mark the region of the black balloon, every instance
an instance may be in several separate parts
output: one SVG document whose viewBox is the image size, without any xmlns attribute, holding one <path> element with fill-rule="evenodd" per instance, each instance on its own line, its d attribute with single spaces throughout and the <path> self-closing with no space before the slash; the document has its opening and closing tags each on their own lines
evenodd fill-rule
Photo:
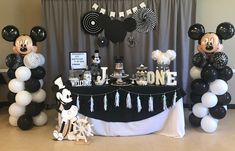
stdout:
<svg viewBox="0 0 235 151">
<path fill-rule="evenodd" d="M 226 22 L 219 24 L 217 27 L 216 32 L 220 39 L 225 39 L 223 40 L 229 39 L 234 36 L 234 34 L 235 30 L 233 25 L 227 22 Z"/>
<path fill-rule="evenodd" d="M 217 95 L 218 100 L 218 104 L 223 105 L 228 105 L 231 101 L 231 96 L 229 92 L 224 93 L 226 94 L 221 95 Z"/>
<path fill-rule="evenodd" d="M 125 19 L 124 18 L 124 23 L 125 29 L 129 32 L 131 32 L 135 30 L 136 28 L 136 20 L 134 18 L 130 17 Z"/>
<path fill-rule="evenodd" d="M 209 112 L 212 117 L 216 119 L 221 119 L 225 117 L 226 115 L 226 110 L 223 106 L 219 105 L 214 106 L 216 107 L 209 108 Z"/>
<path fill-rule="evenodd" d="M 200 24 L 195 24 L 191 26 L 190 27 L 188 31 L 188 34 L 191 39 L 195 40 L 199 40 L 201 37 L 205 32 L 204 26 Z"/>
<path fill-rule="evenodd" d="M 14 93 L 10 91 L 9 91 L 7 95 L 8 101 L 9 102 L 15 102 L 15 99 L 16 93 Z"/>
<path fill-rule="evenodd" d="M 9 68 L 7 72 L 7 74 L 9 79 L 13 79 L 16 78 L 15 75 L 15 71 L 17 70 L 10 68 Z"/>
<path fill-rule="evenodd" d="M 201 123 L 201 119 L 203 118 L 200 118 L 196 117 L 192 112 L 189 117 L 189 121 L 192 126 L 195 127 L 200 127 Z"/>
<path fill-rule="evenodd" d="M 31 103 L 26 106 L 26 110 L 25 114 L 32 117 L 37 115 L 41 112 L 44 107 L 42 103 L 31 102 Z"/>
<path fill-rule="evenodd" d="M 30 37 L 32 38 L 34 42 L 40 42 L 44 40 L 45 40 L 46 36 L 47 36 L 46 31 L 45 29 L 39 26 L 36 26 L 32 28 L 30 33 Z"/>
<path fill-rule="evenodd" d="M 191 84 L 191 89 L 194 94 L 201 95 L 205 93 L 209 90 L 209 86 L 208 83 L 201 79 L 195 79 L 197 80 L 193 80 Z"/>
<path fill-rule="evenodd" d="M 233 70 L 229 67 L 227 66 L 222 69 L 218 70 L 218 78 L 221 79 L 225 81 L 227 81 L 231 79 L 233 75 Z"/>
<path fill-rule="evenodd" d="M 25 81 L 25 90 L 26 90 L 32 93 L 38 91 L 39 90 L 41 86 L 40 87 L 40 83 L 38 79 L 30 78 L 29 80 Z"/>
<path fill-rule="evenodd" d="M 220 69 L 224 68 L 227 64 L 228 62 L 228 56 L 223 52 L 218 52 L 214 54 L 210 59 L 210 61 L 215 68 Z"/>
<path fill-rule="evenodd" d="M 190 94 L 190 98 L 193 103 L 200 103 L 201 101 L 201 99 L 202 95 L 194 94 L 196 93 L 192 92 Z"/>
<path fill-rule="evenodd" d="M 30 76 L 36 79 L 43 79 L 45 77 L 46 73 L 45 69 L 41 66 L 36 67 L 38 68 L 31 69 L 32 76 Z"/>
<path fill-rule="evenodd" d="M 194 66 L 202 68 L 203 67 L 207 64 L 207 56 L 206 55 L 201 53 L 198 53 L 194 55 L 192 59 L 192 62 Z"/>
<path fill-rule="evenodd" d="M 201 77 L 204 81 L 208 82 L 212 82 L 218 78 L 218 73 L 216 68 L 210 65 L 208 65 L 204 67 L 203 68 L 201 72 Z"/>
<path fill-rule="evenodd" d="M 106 38 L 114 43 L 120 42 L 124 41 L 124 40 L 126 36 L 127 32 L 126 30 L 123 22 L 118 20 L 113 20 L 111 21 L 110 21 L 108 25 L 105 29 L 105 36 Z"/>
<path fill-rule="evenodd" d="M 19 30 L 17 29 L 18 28 L 12 25 L 9 25 L 5 27 L 2 29 L 2 37 L 7 41 L 14 42 L 17 38 L 19 35 Z"/>
<path fill-rule="evenodd" d="M 17 69 L 18 67 L 23 66 L 23 57 L 20 55 L 12 53 L 13 54 L 10 54 L 6 57 L 5 62 L 7 66 L 8 67 L 13 69 Z"/>
<path fill-rule="evenodd" d="M 28 130 L 32 128 L 33 126 L 33 121 L 31 117 L 27 115 L 22 115 L 22 117 L 21 115 L 17 121 L 17 124 L 20 129 L 24 130 Z"/>
</svg>

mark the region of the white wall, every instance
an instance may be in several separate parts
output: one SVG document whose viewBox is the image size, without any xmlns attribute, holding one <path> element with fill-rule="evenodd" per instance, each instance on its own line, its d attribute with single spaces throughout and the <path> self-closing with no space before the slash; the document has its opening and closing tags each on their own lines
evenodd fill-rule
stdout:
<svg viewBox="0 0 235 151">
<path fill-rule="evenodd" d="M 218 25 L 223 22 L 229 22 L 233 24 L 235 27 L 235 0 L 198 0 L 197 5 L 197 12 L 196 19 L 197 23 L 200 23 L 204 25 L 206 31 L 208 31 L 215 32 L 217 25 Z M 224 51 L 228 56 L 229 58 L 229 64 L 228 64 L 231 68 L 235 68 L 235 35 L 233 38 L 223 41 Z M 235 80 L 235 74 L 234 77 L 228 82 L 229 84 L 229 91 L 233 98 L 231 103 L 235 105 L 235 84 L 234 86 Z"/>
<path fill-rule="evenodd" d="M 7 25 L 14 25 L 19 29 L 20 33 L 30 34 L 29 33 L 30 31 L 33 26 L 37 25 L 41 25 L 41 0 L 1 0 L 0 3 L 0 31 Z M 5 64 L 5 60 L 6 56 L 10 53 L 12 53 L 12 49 L 13 43 L 5 41 L 0 35 L 0 69 L 3 68 L 7 68 Z"/>
<path fill-rule="evenodd" d="M 41 0 L 1 0 L 0 3 L 0 32 L 7 25 L 14 25 L 19 29 L 20 33 L 29 34 L 30 31 L 33 26 L 37 25 L 41 25 Z M 14 43 L 5 41 L 0 34 L 0 69 L 7 68 L 5 64 L 5 59 L 8 54 L 12 53 L 12 49 Z M 0 85 L 0 102 L 3 101 L 5 102 L 7 100 L 7 96 L 8 90 L 7 85 Z M 6 74 L 3 75 L 6 77 Z"/>
</svg>

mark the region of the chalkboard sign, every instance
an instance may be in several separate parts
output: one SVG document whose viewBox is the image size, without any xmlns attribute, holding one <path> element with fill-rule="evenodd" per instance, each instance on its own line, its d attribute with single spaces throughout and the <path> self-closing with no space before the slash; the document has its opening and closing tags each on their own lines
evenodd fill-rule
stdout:
<svg viewBox="0 0 235 151">
<path fill-rule="evenodd" d="M 70 69 L 73 70 L 83 70 L 87 68 L 87 52 L 83 51 L 78 51 L 80 52 L 70 52 L 70 57 L 69 55 L 70 59 Z"/>
</svg>

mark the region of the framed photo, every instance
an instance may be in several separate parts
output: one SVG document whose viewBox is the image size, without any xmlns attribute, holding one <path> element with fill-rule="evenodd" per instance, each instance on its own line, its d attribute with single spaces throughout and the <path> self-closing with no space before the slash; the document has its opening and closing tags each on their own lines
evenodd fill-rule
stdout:
<svg viewBox="0 0 235 151">
<path fill-rule="evenodd" d="M 69 59 L 70 57 L 70 70 L 83 70 L 87 68 L 87 52 L 83 51 L 75 51 L 77 52 L 73 51 L 75 52 L 70 52 Z"/>
</svg>

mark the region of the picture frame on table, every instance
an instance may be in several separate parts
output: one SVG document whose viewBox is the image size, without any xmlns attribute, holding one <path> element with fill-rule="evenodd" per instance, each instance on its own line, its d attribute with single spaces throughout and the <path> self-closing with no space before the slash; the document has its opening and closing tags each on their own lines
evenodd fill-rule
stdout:
<svg viewBox="0 0 235 151">
<path fill-rule="evenodd" d="M 86 51 L 71 51 L 69 54 L 69 69 L 72 70 L 86 70 L 88 66 L 88 56 Z"/>
</svg>

